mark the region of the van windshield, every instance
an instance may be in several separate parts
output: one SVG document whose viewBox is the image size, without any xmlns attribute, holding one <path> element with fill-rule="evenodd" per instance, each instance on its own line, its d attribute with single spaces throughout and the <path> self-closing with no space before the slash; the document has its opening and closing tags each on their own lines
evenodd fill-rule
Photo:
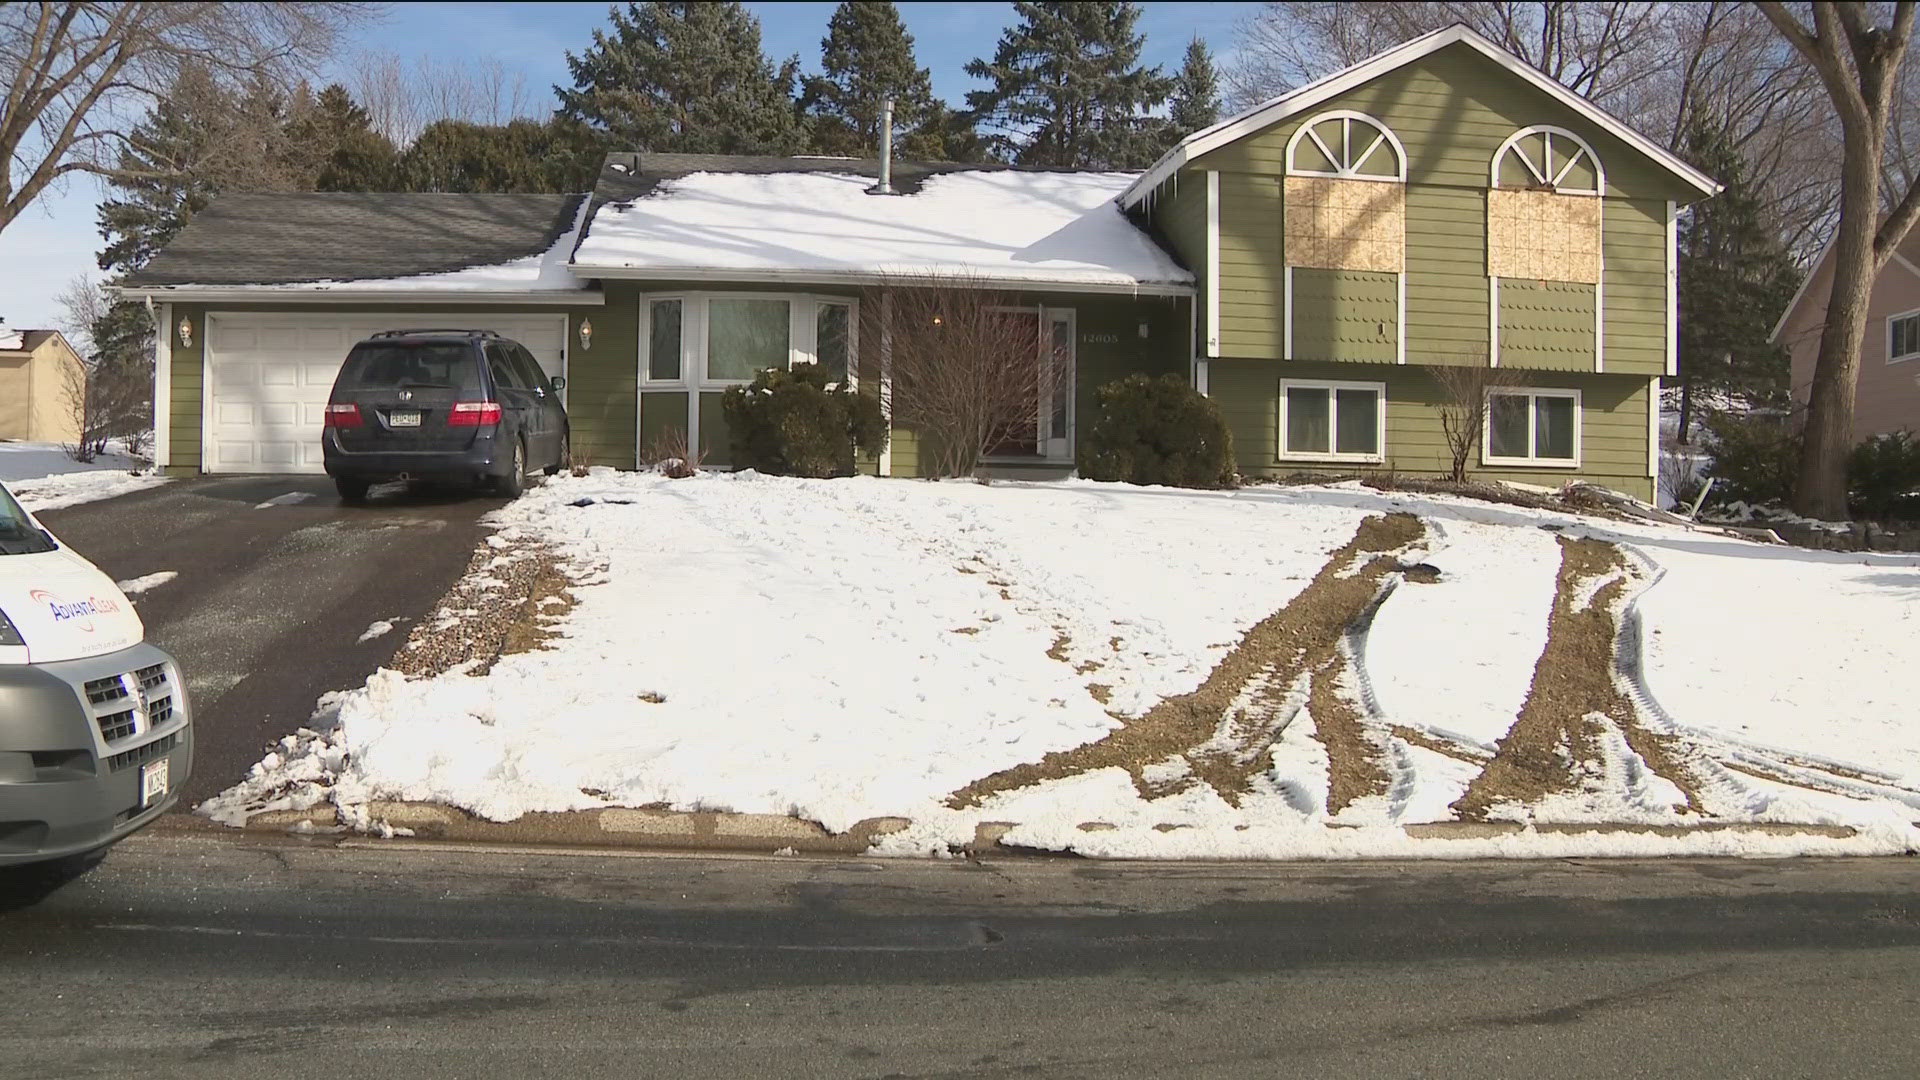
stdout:
<svg viewBox="0 0 1920 1080">
<path fill-rule="evenodd" d="M 35 525 L 4 486 L 0 486 L 0 555 L 31 554 L 53 551 L 55 547 Z"/>
<path fill-rule="evenodd" d="M 390 344 L 358 344 L 350 353 L 335 384 L 340 390 L 383 389 L 405 387 L 431 387 L 465 391 L 479 389 L 478 352 L 466 343 L 444 343 Z"/>
</svg>

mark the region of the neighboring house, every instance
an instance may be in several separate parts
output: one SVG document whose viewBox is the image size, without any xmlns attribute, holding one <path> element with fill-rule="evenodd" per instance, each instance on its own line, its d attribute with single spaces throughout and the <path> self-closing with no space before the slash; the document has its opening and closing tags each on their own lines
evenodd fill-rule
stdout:
<svg viewBox="0 0 1920 1080">
<path fill-rule="evenodd" d="M 1872 436 L 1903 429 L 1920 433 L 1920 231 L 1912 232 L 1878 276 L 1870 296 L 1866 331 L 1861 347 L 1851 439 L 1856 443 Z M 1823 252 L 1773 330 L 1773 340 L 1787 348 L 1791 357 L 1790 387 L 1796 406 L 1806 406 L 1832 287 L 1831 244 Z"/>
<path fill-rule="evenodd" d="M 251 195 L 219 198 L 122 290 L 164 306 L 157 389 L 161 460 L 175 471 L 317 470 L 320 408 L 346 345 L 375 328 L 446 323 L 495 329 L 519 338 L 567 385 L 576 451 L 596 463 L 630 467 L 673 434 L 690 434 L 716 464 L 727 461 L 720 393 L 766 364 L 816 361 L 872 373 L 881 342 L 859 340 L 859 307 L 905 279 L 948 278 L 1003 292 L 1035 322 L 1035 361 L 1063 353 L 1073 374 L 1043 401 L 1032 447 L 993 460 L 999 468 L 1067 469 L 1097 386 L 1128 373 L 1181 373 L 1216 399 L 1232 424 L 1244 473 L 1387 469 L 1424 476 L 1446 471 L 1431 364 L 1490 364 L 1523 371 L 1525 383 L 1497 400 L 1473 467 L 1477 474 L 1552 485 L 1579 476 L 1650 497 L 1657 432 L 1653 390 L 1674 361 L 1674 213 L 1718 185 L 1464 26 L 1428 35 L 1187 138 L 1144 175 L 894 163 L 892 194 L 875 193 L 876 161 L 611 154 L 591 196 Z M 917 476 L 915 433 L 901 430 L 870 471 Z"/>
<path fill-rule="evenodd" d="M 73 406 L 74 395 L 83 390 L 84 370 L 80 357 L 57 330 L 10 330 L 0 325 L 0 439 L 69 444 L 80 441 L 80 420 Z"/>
</svg>

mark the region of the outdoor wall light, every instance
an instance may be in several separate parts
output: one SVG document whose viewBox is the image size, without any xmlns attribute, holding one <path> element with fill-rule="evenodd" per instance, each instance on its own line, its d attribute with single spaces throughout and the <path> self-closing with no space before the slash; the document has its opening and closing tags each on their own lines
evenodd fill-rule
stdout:
<svg viewBox="0 0 1920 1080">
<path fill-rule="evenodd" d="M 1150 327 L 1148 321 L 1139 321 L 1137 328 L 1138 337 L 1143 340 L 1149 338 L 1150 334 Z"/>
<path fill-rule="evenodd" d="M 590 350 L 593 333 L 592 326 L 590 319 L 583 319 L 580 323 L 578 329 L 578 335 L 583 350 Z"/>
<path fill-rule="evenodd" d="M 183 315 L 177 326 L 177 333 L 180 344 L 184 348 L 192 347 L 193 331 L 192 324 L 187 316 Z"/>
<path fill-rule="evenodd" d="M 941 317 L 936 315 L 932 319 L 932 324 L 936 326 L 942 325 L 943 321 Z"/>
</svg>

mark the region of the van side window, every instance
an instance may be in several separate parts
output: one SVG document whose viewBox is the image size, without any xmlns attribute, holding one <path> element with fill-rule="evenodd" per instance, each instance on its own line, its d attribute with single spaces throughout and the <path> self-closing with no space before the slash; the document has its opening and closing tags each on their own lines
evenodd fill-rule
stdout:
<svg viewBox="0 0 1920 1080">
<path fill-rule="evenodd" d="M 526 389 L 509 359 L 507 351 L 503 346 L 491 343 L 485 346 L 486 354 L 495 384 L 499 387 L 514 389 Z"/>
<path fill-rule="evenodd" d="M 524 346 L 517 343 L 512 343 L 507 346 L 516 365 L 516 371 L 520 374 L 522 383 L 527 386 L 545 392 L 552 392 L 552 388 L 542 367 Z"/>
</svg>

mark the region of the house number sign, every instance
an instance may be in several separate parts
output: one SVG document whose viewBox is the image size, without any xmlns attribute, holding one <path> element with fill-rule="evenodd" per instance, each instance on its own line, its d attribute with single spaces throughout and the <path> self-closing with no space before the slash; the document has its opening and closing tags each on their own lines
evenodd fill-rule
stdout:
<svg viewBox="0 0 1920 1080">
<path fill-rule="evenodd" d="M 1087 332 L 1080 335 L 1080 341 L 1084 344 L 1112 344 L 1119 342 L 1119 334 L 1110 332 Z"/>
</svg>

